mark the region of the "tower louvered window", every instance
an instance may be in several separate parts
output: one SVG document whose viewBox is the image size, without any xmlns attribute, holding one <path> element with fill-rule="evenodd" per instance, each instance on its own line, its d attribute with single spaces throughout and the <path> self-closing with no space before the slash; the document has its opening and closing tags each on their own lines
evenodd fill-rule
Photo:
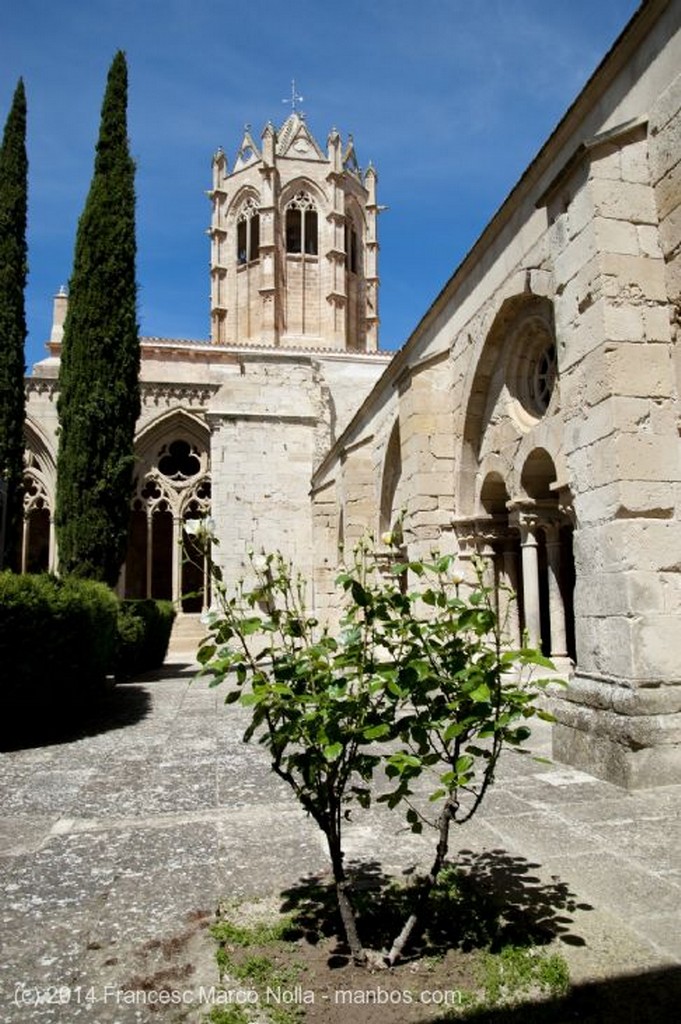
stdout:
<svg viewBox="0 0 681 1024">
<path fill-rule="evenodd" d="M 259 211 L 254 198 L 250 196 L 243 205 L 237 219 L 237 263 L 242 266 L 259 258 Z"/>
<path fill-rule="evenodd" d="M 311 197 L 304 191 L 300 191 L 287 203 L 285 228 L 286 248 L 286 253 L 303 253 L 307 255 L 318 255 L 318 214 Z"/>
</svg>

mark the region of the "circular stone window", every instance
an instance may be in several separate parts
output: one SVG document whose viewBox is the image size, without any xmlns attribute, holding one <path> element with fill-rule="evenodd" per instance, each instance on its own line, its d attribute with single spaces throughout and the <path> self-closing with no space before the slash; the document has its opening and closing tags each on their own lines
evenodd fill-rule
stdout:
<svg viewBox="0 0 681 1024">
<path fill-rule="evenodd" d="M 544 348 L 534 363 L 532 375 L 528 381 L 528 394 L 529 402 L 541 417 L 548 408 L 556 377 L 556 349 L 553 343 Z"/>
<path fill-rule="evenodd" d="M 543 317 L 535 316 L 524 320 L 520 324 L 511 340 L 511 354 L 507 384 L 512 400 L 512 413 L 521 428 L 527 430 L 536 424 L 546 413 L 549 407 L 557 378 L 557 358 L 555 341 L 551 327 Z"/>
</svg>

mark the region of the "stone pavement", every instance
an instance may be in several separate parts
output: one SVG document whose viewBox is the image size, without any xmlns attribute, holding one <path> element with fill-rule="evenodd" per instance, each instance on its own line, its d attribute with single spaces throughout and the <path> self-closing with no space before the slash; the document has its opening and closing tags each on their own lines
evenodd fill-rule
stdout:
<svg viewBox="0 0 681 1024">
<path fill-rule="evenodd" d="M 65 736 L 42 747 L 21 744 L 0 754 L 1 821 L 0 826 L 0 1023 L 83 1020 L 97 1024 L 204 1020 L 217 974 L 207 926 L 220 900 L 279 893 L 306 875 L 326 870 L 326 859 L 320 836 L 270 770 L 264 750 L 241 742 L 244 709 L 223 706 L 221 691 L 194 679 L 194 666 L 177 662 L 151 678 L 118 686 L 108 695 L 106 713 L 83 735 Z M 666 969 L 676 978 L 681 962 L 681 786 L 628 794 L 578 771 L 510 754 L 478 817 L 453 834 L 451 853 L 480 874 L 501 877 L 516 901 L 536 905 L 561 933 L 575 983 Z M 413 837 L 382 805 L 347 828 L 347 859 L 379 861 L 382 871 L 399 874 L 412 864 L 424 865 L 432 859 L 433 837 Z M 178 1005 L 150 1006 L 147 993 L 165 991 L 183 1001 Z M 550 731 L 542 723 L 532 738 L 537 753 L 548 753 Z"/>
</svg>

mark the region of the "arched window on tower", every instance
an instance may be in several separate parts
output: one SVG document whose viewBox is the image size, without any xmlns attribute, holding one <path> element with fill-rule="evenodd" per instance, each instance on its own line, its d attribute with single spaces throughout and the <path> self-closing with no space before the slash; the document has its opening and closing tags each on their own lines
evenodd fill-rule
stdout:
<svg viewBox="0 0 681 1024">
<path fill-rule="evenodd" d="M 307 192 L 301 190 L 290 200 L 286 207 L 285 238 L 287 253 L 301 253 L 314 256 L 318 255 L 318 216 L 317 211 L 311 198 Z"/>
<path fill-rule="evenodd" d="M 345 261 L 346 269 L 351 273 L 356 274 L 358 269 L 358 234 L 354 224 L 346 222 L 345 227 Z"/>
<path fill-rule="evenodd" d="M 237 218 L 237 265 L 243 265 L 255 261 L 259 258 L 259 210 L 253 197 L 249 196 L 244 203 Z"/>
</svg>

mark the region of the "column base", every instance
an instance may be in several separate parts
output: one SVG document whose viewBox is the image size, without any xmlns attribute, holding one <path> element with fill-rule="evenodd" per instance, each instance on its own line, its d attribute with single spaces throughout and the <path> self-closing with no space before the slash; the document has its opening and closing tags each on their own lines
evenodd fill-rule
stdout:
<svg viewBox="0 0 681 1024">
<path fill-rule="evenodd" d="M 553 728 L 553 757 L 558 761 L 571 765 L 623 788 L 634 789 L 681 783 L 681 685 L 669 684 L 635 689 L 622 683 L 576 674 L 564 692 L 553 694 L 552 709 L 557 721 Z"/>
</svg>

